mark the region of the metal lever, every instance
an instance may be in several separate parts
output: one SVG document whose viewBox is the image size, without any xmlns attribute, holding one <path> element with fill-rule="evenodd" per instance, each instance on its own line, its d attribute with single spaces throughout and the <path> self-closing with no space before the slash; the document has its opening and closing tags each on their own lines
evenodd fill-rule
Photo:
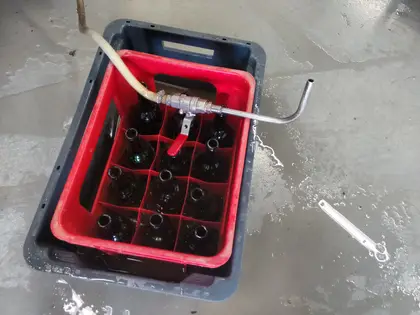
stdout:
<svg viewBox="0 0 420 315">
<path fill-rule="evenodd" d="M 165 95 L 164 91 L 160 91 L 157 95 L 158 103 L 162 103 L 180 110 L 187 113 L 198 114 L 214 113 L 221 114 L 225 114 L 261 121 L 278 124 L 284 124 L 292 122 L 300 116 L 304 110 L 307 104 L 312 88 L 314 81 L 313 79 L 308 79 L 306 83 L 297 109 L 292 115 L 282 118 L 278 118 L 256 114 L 228 108 L 219 105 L 215 105 L 211 102 L 207 100 L 189 96 L 183 94 Z"/>
<path fill-rule="evenodd" d="M 190 113 L 187 113 L 184 118 L 182 122 L 181 131 L 179 135 L 176 138 L 166 153 L 171 156 L 176 156 L 188 138 L 191 126 L 193 120 L 195 115 Z"/>
</svg>

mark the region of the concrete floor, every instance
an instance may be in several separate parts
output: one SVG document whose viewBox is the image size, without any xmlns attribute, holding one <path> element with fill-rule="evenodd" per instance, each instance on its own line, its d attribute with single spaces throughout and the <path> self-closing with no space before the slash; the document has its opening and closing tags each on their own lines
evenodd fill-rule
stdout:
<svg viewBox="0 0 420 315">
<path fill-rule="evenodd" d="M 420 231 L 419 140 L 420 4 L 413 0 L 346 0 L 312 1 L 308 0 L 224 1 L 162 1 L 128 0 L 120 1 L 86 0 L 89 24 L 100 32 L 112 19 L 128 18 L 256 41 L 264 47 L 268 58 L 264 95 L 261 107 L 262 114 L 288 113 L 295 107 L 305 80 L 312 76 L 316 82 L 309 107 L 301 119 L 285 127 L 262 124 L 258 125 L 259 145 L 255 160 L 252 197 L 242 276 L 237 293 L 224 303 L 207 303 L 122 288 L 32 271 L 22 259 L 22 245 L 36 208 L 70 123 L 96 50 L 95 44 L 77 32 L 74 1 L 62 0 L 1 0 L 0 5 L 0 129 L 0 301 L 3 314 L 87 314 L 88 308 L 100 314 L 204 314 L 340 314 L 374 315 L 391 314 L 420 314 Z M 392 260 L 385 264 L 378 264 L 367 252 L 317 209 L 316 204 L 321 197 L 327 199 L 375 240 L 385 241 Z M 83 313 L 75 310 L 74 303 L 82 303 Z M 74 58 L 68 54 L 73 48 L 77 50 Z"/>
</svg>

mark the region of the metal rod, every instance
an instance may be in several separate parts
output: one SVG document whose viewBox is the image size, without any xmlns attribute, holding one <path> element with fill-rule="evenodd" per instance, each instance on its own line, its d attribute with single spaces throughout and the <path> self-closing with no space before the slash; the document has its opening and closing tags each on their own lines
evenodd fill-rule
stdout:
<svg viewBox="0 0 420 315">
<path fill-rule="evenodd" d="M 304 110 L 308 102 L 309 97 L 311 92 L 314 81 L 313 79 L 309 79 L 306 83 L 297 109 L 292 115 L 282 118 L 278 118 L 256 114 L 223 107 L 219 108 L 218 109 L 216 105 L 211 107 L 212 111 L 216 113 L 223 113 L 240 117 L 261 121 L 278 124 L 284 124 L 292 122 L 300 116 Z"/>
<path fill-rule="evenodd" d="M 82 33 L 86 33 L 88 29 L 88 27 L 86 21 L 86 16 L 85 9 L 84 0 L 76 0 L 77 4 L 78 23 L 79 31 Z"/>
</svg>

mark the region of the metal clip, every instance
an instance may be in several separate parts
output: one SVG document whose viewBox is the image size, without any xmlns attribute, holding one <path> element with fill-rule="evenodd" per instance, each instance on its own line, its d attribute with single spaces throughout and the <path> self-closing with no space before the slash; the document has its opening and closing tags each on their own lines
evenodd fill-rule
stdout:
<svg viewBox="0 0 420 315">
<path fill-rule="evenodd" d="M 182 122 L 182 125 L 180 134 L 185 135 L 188 137 L 189 135 L 190 130 L 192 122 L 195 116 L 196 115 L 190 112 L 187 112 Z M 181 111 L 180 111 L 181 113 L 183 112 Z"/>
</svg>

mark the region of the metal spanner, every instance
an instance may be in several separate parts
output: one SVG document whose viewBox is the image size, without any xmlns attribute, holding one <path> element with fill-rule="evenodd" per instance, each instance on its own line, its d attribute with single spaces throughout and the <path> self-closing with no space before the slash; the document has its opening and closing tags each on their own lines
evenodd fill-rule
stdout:
<svg viewBox="0 0 420 315">
<path fill-rule="evenodd" d="M 386 248 L 383 244 L 375 242 L 357 227 L 339 212 L 335 209 L 327 202 L 324 200 L 320 200 L 318 204 L 323 211 L 333 220 L 351 235 L 355 239 L 371 253 L 373 253 L 378 262 L 384 262 L 389 260 L 389 255 Z"/>
</svg>

